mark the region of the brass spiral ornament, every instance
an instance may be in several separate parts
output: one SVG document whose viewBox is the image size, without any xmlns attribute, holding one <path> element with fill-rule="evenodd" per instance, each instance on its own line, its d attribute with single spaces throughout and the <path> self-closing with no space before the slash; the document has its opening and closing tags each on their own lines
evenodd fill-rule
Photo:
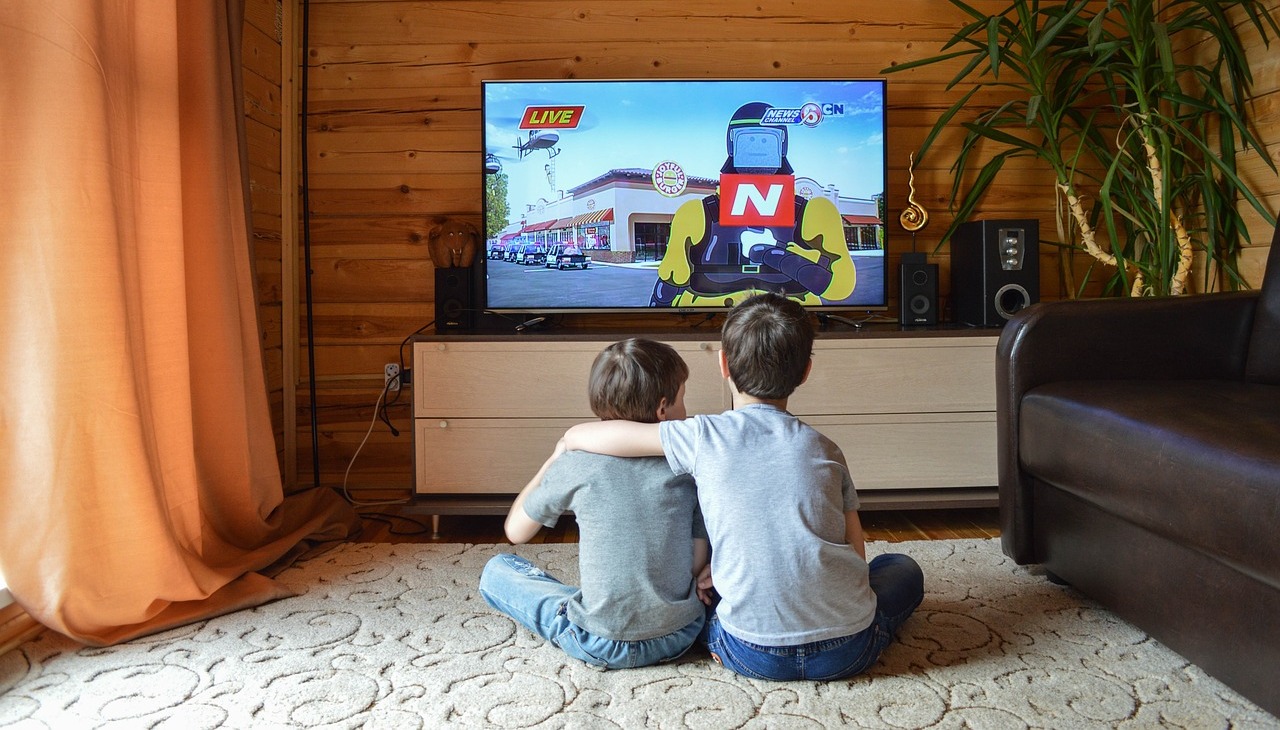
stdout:
<svg viewBox="0 0 1280 730">
<path fill-rule="evenodd" d="M 909 183 L 908 206 L 900 214 L 899 221 L 902 228 L 913 233 L 922 229 L 928 224 L 928 211 L 916 201 L 914 185 L 914 151 L 909 156 Z"/>
</svg>

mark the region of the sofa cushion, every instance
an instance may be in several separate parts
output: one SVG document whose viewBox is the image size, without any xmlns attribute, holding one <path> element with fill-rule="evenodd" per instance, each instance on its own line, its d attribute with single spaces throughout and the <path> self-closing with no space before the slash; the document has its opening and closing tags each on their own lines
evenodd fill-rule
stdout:
<svg viewBox="0 0 1280 730">
<path fill-rule="evenodd" d="M 1020 459 L 1024 468 L 1036 477 L 1093 503 L 1102 509 L 1156 533 L 1197 548 L 1276 587 L 1280 587 L 1280 423 L 1280 386 L 1228 381 L 1104 381 L 1059 381 L 1027 392 L 1021 404 Z"/>
</svg>

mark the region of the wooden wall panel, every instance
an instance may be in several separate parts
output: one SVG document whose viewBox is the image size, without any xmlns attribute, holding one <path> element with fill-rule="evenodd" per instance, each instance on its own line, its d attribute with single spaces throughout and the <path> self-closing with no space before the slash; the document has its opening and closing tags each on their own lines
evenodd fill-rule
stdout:
<svg viewBox="0 0 1280 730">
<path fill-rule="evenodd" d="M 1258 133 L 1265 146 L 1265 150 L 1248 150 L 1238 160 L 1241 175 L 1261 193 L 1266 208 L 1274 215 L 1280 207 L 1280 177 L 1266 165 L 1264 158 L 1269 158 L 1273 166 L 1280 169 L 1280 57 L 1276 47 L 1280 40 L 1272 34 L 1269 47 L 1243 15 L 1237 12 L 1235 18 L 1242 44 L 1250 59 L 1254 95 L 1251 101 L 1251 112 L 1256 123 Z M 1238 264 L 1241 275 L 1248 284 L 1255 287 L 1261 284 L 1263 270 L 1268 257 L 1273 228 L 1250 207 L 1245 204 L 1241 206 L 1251 237 L 1250 244 L 1242 251 Z M 1266 3 L 1274 16 L 1280 16 L 1280 0 L 1272 0 Z M 1195 48 L 1187 52 L 1194 58 Z"/>
<path fill-rule="evenodd" d="M 480 80 L 485 79 L 549 78 L 876 77 L 883 67 L 934 54 L 965 19 L 951 4 L 926 0 L 875 3 L 823 0 L 804 3 L 775 0 L 312 0 L 310 4 L 308 143 L 310 230 L 322 483 L 339 485 L 350 464 L 350 489 L 409 487 L 413 476 L 407 390 L 390 410 L 398 438 L 379 422 L 369 431 L 385 363 L 398 361 L 401 341 L 433 318 L 433 274 L 425 243 L 429 231 L 445 219 L 480 220 Z M 933 122 L 963 91 L 944 89 L 956 67 L 942 65 L 888 75 L 890 272 L 911 242 L 895 223 L 906 202 L 908 153 L 918 147 Z M 1054 230 L 1054 195 L 1048 173 L 1031 162 L 1012 162 L 983 203 L 982 217 L 1037 217 L 1046 236 Z M 952 181 L 947 167 L 962 135 L 958 128 L 942 136 L 916 171 L 917 200 L 930 209 L 931 223 L 919 236 L 919 248 L 931 251 L 951 218 L 945 207 Z M 1249 51 L 1260 61 L 1256 102 L 1272 159 L 1280 148 L 1276 56 L 1256 47 Z M 311 458 L 305 357 L 299 353 L 297 466 L 308 482 Z M 1042 254 L 1042 291 L 1045 298 L 1064 297 L 1056 249 Z M 1280 200 L 1280 186 L 1265 165 L 1245 160 L 1247 174 L 1257 176 L 1273 211 Z M 269 127 L 272 105 L 268 83 L 253 120 Z M 1247 270 L 1260 272 L 1266 250 L 1255 247 L 1244 257 Z M 611 316 L 570 319 L 572 323 L 609 325 L 634 321 Z M 1006 0 L 975 0 L 969 4 L 984 13 L 1003 10 Z M 1087 256 L 1075 255 L 1069 264 L 1079 281 L 1091 265 Z M 949 263 L 945 248 L 938 254 L 945 296 Z M 308 332 L 301 322 L 299 341 L 284 344 L 303 350 Z M 1255 226 L 1257 243 L 1264 247 L 1271 231 Z M 974 105 L 997 103 L 994 92 Z M 370 436 L 353 464 L 352 459 L 366 433 Z M 258 7 L 249 16 L 267 18 Z"/>
<path fill-rule="evenodd" d="M 254 263 L 258 286 L 258 307 L 264 363 L 273 428 L 282 470 L 295 457 L 285 451 L 285 399 L 286 377 L 282 364 L 284 359 L 283 322 L 285 289 L 282 285 L 282 276 L 293 267 L 284 265 L 281 248 L 282 220 L 281 147 L 281 41 L 277 0 L 246 0 L 241 57 L 248 150 L 251 217 Z M 286 346 L 297 347 L 295 341 Z"/>
</svg>

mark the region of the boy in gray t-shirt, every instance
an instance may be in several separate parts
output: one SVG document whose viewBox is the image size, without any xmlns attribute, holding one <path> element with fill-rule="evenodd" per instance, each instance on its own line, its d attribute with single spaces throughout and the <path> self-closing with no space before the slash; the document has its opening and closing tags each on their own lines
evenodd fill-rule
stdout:
<svg viewBox="0 0 1280 730">
<path fill-rule="evenodd" d="M 491 559 L 482 572 L 479 589 L 487 603 L 576 658 L 603 668 L 623 668 L 649 665 L 679 657 L 693 644 L 707 620 L 696 590 L 696 577 L 707 561 L 707 542 L 692 477 L 674 473 L 663 458 L 625 459 L 582 452 L 565 453 L 561 442 L 551 457 L 518 496 L 507 517 L 505 530 L 512 543 L 528 542 L 542 526 L 553 527 L 561 515 L 572 510 L 578 522 L 580 587 L 567 586 L 519 556 L 504 553 Z M 624 419 L 652 422 L 685 417 L 684 392 L 689 368 L 671 346 L 649 340 L 630 339 L 605 347 L 593 364 L 589 385 L 591 408 L 601 419 Z"/>
<path fill-rule="evenodd" d="M 732 388 L 734 408 L 728 412 L 654 424 L 614 421 L 574 425 L 562 440 L 566 448 L 640 458 L 663 453 L 673 472 L 694 475 L 712 549 L 711 564 L 698 581 L 700 594 L 714 588 L 720 598 L 702 636 L 715 660 L 744 676 L 775 680 L 826 680 L 855 675 L 870 668 L 923 598 L 923 575 L 917 563 L 905 554 L 884 554 L 867 563 L 856 492 L 841 450 L 830 440 L 786 411 L 789 395 L 809 377 L 814 329 L 801 305 L 778 294 L 760 294 L 731 309 L 722 328 L 721 372 Z"/>
</svg>

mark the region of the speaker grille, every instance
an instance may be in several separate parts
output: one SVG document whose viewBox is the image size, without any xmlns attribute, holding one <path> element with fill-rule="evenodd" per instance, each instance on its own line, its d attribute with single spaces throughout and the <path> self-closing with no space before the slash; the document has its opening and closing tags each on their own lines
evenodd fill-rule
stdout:
<svg viewBox="0 0 1280 730">
<path fill-rule="evenodd" d="M 899 323 L 904 326 L 927 326 L 936 325 L 938 321 L 937 308 L 937 295 L 938 265 L 926 263 L 926 255 L 917 253 L 903 254 L 899 270 Z"/>
<path fill-rule="evenodd" d="M 435 269 L 435 309 L 436 315 L 435 328 L 437 332 L 467 330 L 474 328 L 474 306 L 472 302 L 472 288 L 471 283 L 473 272 L 471 268 L 454 267 Z"/>
<path fill-rule="evenodd" d="M 951 300 L 956 322 L 976 326 L 1001 326 L 1019 311 L 1037 302 L 1039 297 L 1038 221 L 1033 219 L 1012 220 L 969 221 L 959 225 L 951 240 Z"/>
</svg>

